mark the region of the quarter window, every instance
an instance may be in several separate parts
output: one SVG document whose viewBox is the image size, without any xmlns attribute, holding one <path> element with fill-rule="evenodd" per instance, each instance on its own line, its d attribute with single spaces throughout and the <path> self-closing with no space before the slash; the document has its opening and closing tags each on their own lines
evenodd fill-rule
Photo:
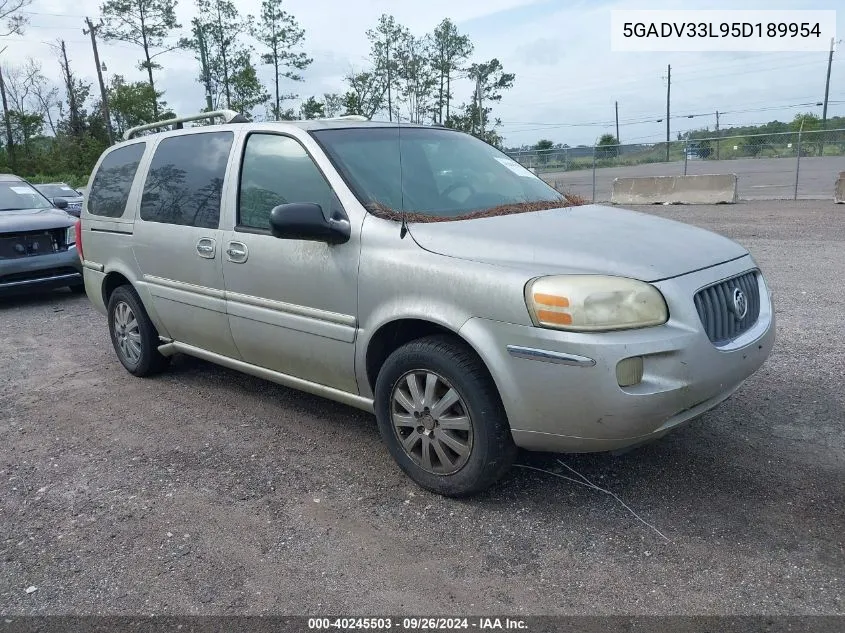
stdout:
<svg viewBox="0 0 845 633">
<path fill-rule="evenodd" d="M 131 187 L 135 177 L 139 163 L 146 147 L 146 143 L 142 142 L 114 149 L 105 156 L 95 176 L 88 197 L 87 206 L 89 214 L 108 217 L 122 217 L 126 208 Z"/>
<path fill-rule="evenodd" d="M 334 198 L 332 189 L 300 143 L 289 137 L 267 134 L 253 134 L 248 137 L 244 154 L 241 175 L 239 198 L 239 226 L 260 229 L 269 229 L 269 216 L 274 207 L 282 204 L 307 202 L 319 204 L 327 217 L 331 215 Z"/>
<path fill-rule="evenodd" d="M 169 137 L 160 142 L 152 159 L 144 188 L 141 204 L 141 218 L 146 221 L 209 228 L 218 228 L 225 171 L 234 136 L 232 132 L 208 132 Z"/>
</svg>

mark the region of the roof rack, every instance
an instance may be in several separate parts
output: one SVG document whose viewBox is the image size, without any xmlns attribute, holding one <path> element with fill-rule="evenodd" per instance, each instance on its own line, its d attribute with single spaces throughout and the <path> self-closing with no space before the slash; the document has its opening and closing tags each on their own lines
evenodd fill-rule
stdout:
<svg viewBox="0 0 845 633">
<path fill-rule="evenodd" d="M 172 126 L 176 129 L 182 129 L 182 123 L 192 121 L 218 118 L 222 118 L 224 123 L 239 123 L 248 122 L 248 120 L 237 112 L 230 110 L 217 110 L 184 117 L 178 117 L 133 127 L 126 131 L 124 135 L 124 140 L 129 140 L 138 133 L 146 130 L 157 129 Z"/>
<path fill-rule="evenodd" d="M 319 120 L 330 121 L 369 121 L 371 119 L 363 115 L 353 115 L 345 115 L 334 117 L 323 117 Z"/>
</svg>

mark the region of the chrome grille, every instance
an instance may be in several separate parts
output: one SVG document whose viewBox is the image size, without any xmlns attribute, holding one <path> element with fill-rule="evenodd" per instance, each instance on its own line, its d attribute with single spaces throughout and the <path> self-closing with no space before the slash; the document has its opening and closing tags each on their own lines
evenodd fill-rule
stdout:
<svg viewBox="0 0 845 633">
<path fill-rule="evenodd" d="M 760 312 L 760 296 L 756 270 L 706 287 L 695 294 L 694 300 L 696 308 L 706 333 L 711 342 L 718 344 L 732 340 L 746 331 L 756 323 Z M 738 289 L 747 300 L 747 312 L 741 319 L 733 298 Z"/>
</svg>

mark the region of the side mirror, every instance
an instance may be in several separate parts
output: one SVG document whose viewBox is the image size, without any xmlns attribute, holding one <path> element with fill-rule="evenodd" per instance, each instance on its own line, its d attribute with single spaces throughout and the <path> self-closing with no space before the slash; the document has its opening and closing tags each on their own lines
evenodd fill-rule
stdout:
<svg viewBox="0 0 845 633">
<path fill-rule="evenodd" d="M 327 220 L 324 215 L 320 205 L 312 203 L 290 203 L 277 206 L 272 209 L 269 222 L 272 235 L 276 238 L 315 241 L 320 241 L 332 244 L 346 243 L 350 238 L 351 232 L 350 223 L 346 217 L 338 214 Z"/>
<path fill-rule="evenodd" d="M 64 198 L 60 197 L 52 198 L 52 202 L 55 207 L 62 210 L 66 209 L 68 206 L 68 201 Z"/>
</svg>

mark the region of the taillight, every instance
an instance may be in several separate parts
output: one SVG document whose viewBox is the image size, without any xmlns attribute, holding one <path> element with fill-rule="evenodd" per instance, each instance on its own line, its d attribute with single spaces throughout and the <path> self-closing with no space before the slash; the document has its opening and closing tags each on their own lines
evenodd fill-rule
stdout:
<svg viewBox="0 0 845 633">
<path fill-rule="evenodd" d="M 75 238 L 76 246 L 80 259 L 84 261 L 83 247 L 82 242 L 82 224 L 81 220 L 78 220 L 75 225 Z"/>
</svg>

